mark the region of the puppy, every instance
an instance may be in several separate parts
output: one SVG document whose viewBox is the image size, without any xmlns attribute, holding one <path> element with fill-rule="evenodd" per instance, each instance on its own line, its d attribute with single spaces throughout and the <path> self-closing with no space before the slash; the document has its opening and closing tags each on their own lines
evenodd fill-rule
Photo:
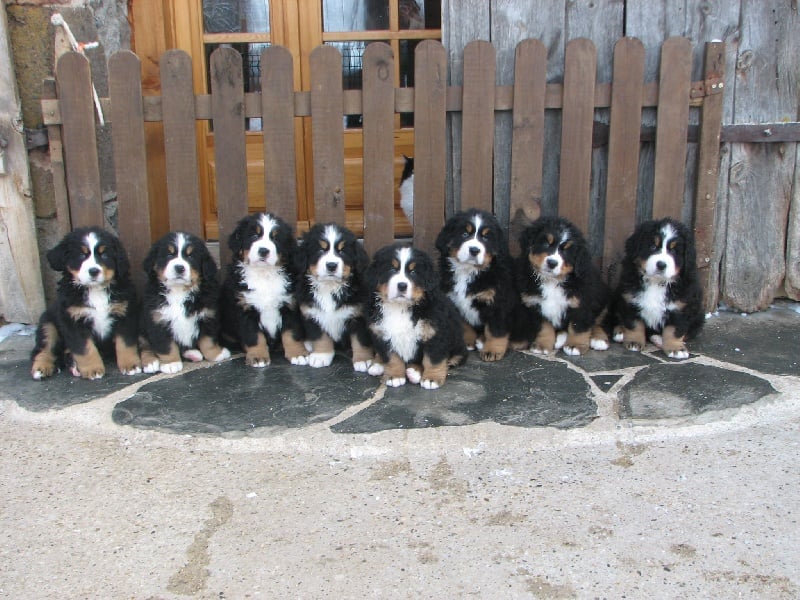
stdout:
<svg viewBox="0 0 800 600">
<path fill-rule="evenodd" d="M 32 353 L 31 375 L 36 381 L 50 376 L 62 365 L 68 366 L 72 375 L 90 379 L 101 379 L 106 372 L 102 356 L 114 348 L 118 368 L 123 374 L 132 375 L 142 372 L 137 342 L 137 298 L 129 273 L 129 263 L 126 252 L 117 237 L 97 227 L 77 229 L 66 235 L 46 256 L 51 268 L 62 273 L 57 289 L 57 298 L 42 314 L 37 328 L 35 347 Z"/>
<path fill-rule="evenodd" d="M 443 385 L 448 374 L 448 367 L 460 364 L 465 360 L 467 351 L 463 339 L 460 317 L 454 305 L 442 292 L 432 259 L 425 253 L 406 244 L 397 243 L 378 250 L 368 270 L 367 277 L 371 298 L 368 307 L 368 318 L 376 352 L 376 361 L 368 368 L 371 375 L 380 376 L 388 386 L 396 387 L 405 384 L 407 380 L 426 389 L 436 389 Z"/>
<path fill-rule="evenodd" d="M 400 205 L 402 210 L 410 224 L 413 224 L 414 196 L 414 159 L 403 154 L 404 166 L 401 176 L 399 185 L 400 199 Z"/>
<path fill-rule="evenodd" d="M 495 217 L 486 212 L 475 209 L 459 213 L 449 219 L 437 237 L 436 246 L 440 256 L 439 267 L 442 289 L 453 302 L 461 316 L 465 343 L 468 349 L 479 348 L 481 359 L 485 361 L 496 361 L 503 357 L 508 347 L 510 322 L 518 297 L 515 286 L 512 263 L 503 231 Z"/>
<path fill-rule="evenodd" d="M 526 228 L 520 236 L 521 253 L 516 263 L 517 282 L 522 306 L 520 323 L 514 334 L 516 345 L 523 346 L 532 343 L 533 353 L 550 354 L 562 347 L 565 353 L 572 356 L 584 354 L 590 349 L 603 350 L 608 349 L 608 335 L 602 324 L 606 315 L 610 292 L 599 271 L 593 264 L 587 244 L 581 232 L 566 219 L 554 217 L 542 217 Z"/>
<path fill-rule="evenodd" d="M 286 359 L 293 364 L 302 365 L 307 364 L 307 352 L 303 343 L 302 323 L 293 295 L 296 276 L 294 263 L 297 245 L 293 232 L 287 223 L 270 213 L 257 213 L 243 218 L 229 237 L 228 243 L 233 255 L 221 292 L 220 309 L 223 337 L 232 339 L 241 345 L 246 354 L 245 363 L 254 367 L 264 367 L 270 364 L 270 345 L 274 347 L 278 341 L 282 342 Z"/>
<path fill-rule="evenodd" d="M 629 350 L 638 351 L 644 347 L 647 337 L 671 358 L 686 359 L 689 355 L 685 342 L 698 335 L 704 323 L 702 291 L 697 274 L 693 233 L 677 220 L 666 218 L 642 223 L 626 241 L 619 285 L 615 293 L 614 308 L 616 326 L 614 339 L 624 344 Z"/>
<path fill-rule="evenodd" d="M 204 359 L 217 362 L 230 358 L 230 352 L 218 344 L 220 328 L 217 313 L 220 288 L 217 279 L 217 267 L 204 242 L 196 236 L 182 232 L 171 232 L 154 243 L 143 263 L 147 278 L 143 302 L 142 320 L 143 346 L 142 353 L 145 372 L 176 373 L 183 368 L 182 357 L 194 362 Z"/>
<path fill-rule="evenodd" d="M 369 258 L 352 231 L 333 223 L 315 225 L 302 237 L 297 254 L 297 280 L 295 296 L 301 314 L 306 343 L 311 346 L 307 364 L 316 368 L 330 366 L 335 354 L 335 345 L 352 346 L 352 360 L 355 371 L 366 372 L 372 361 L 371 341 L 364 315 L 366 296 L 363 277 Z"/>
</svg>

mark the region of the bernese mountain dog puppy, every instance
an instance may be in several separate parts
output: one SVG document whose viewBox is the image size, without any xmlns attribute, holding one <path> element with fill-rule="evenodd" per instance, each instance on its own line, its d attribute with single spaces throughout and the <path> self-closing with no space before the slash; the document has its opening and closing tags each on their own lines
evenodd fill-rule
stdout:
<svg viewBox="0 0 800 600">
<path fill-rule="evenodd" d="M 554 217 L 543 217 L 536 220 L 520 234 L 521 253 L 516 262 L 517 283 L 522 307 L 520 311 L 521 318 L 513 334 L 515 346 L 522 347 L 531 344 L 533 353 L 550 354 L 563 347 L 565 354 L 573 356 L 582 355 L 590 349 L 608 350 L 608 334 L 604 326 L 610 292 L 598 268 L 594 266 L 585 238 L 576 226 L 564 218 Z"/>
<path fill-rule="evenodd" d="M 504 233 L 497 219 L 488 212 L 473 209 L 459 213 L 449 219 L 437 237 L 435 244 L 440 256 L 439 267 L 442 289 L 453 302 L 461 315 L 465 343 L 468 349 L 479 348 L 482 361 L 496 361 L 504 356 L 508 348 L 510 323 L 518 297 L 515 288 L 513 267 Z"/>
<path fill-rule="evenodd" d="M 31 375 L 36 381 L 50 376 L 62 366 L 67 366 L 73 376 L 99 380 L 106 373 L 102 355 L 109 355 L 114 348 L 118 368 L 123 374 L 132 375 L 142 372 L 137 342 L 137 301 L 135 289 L 130 278 L 128 257 L 119 239 L 111 233 L 96 227 L 77 229 L 66 235 L 46 256 L 51 268 L 62 273 L 57 289 L 57 298 L 42 314 L 38 325 L 32 359 Z"/>
<path fill-rule="evenodd" d="M 441 290 L 439 279 L 432 260 L 427 254 L 406 244 L 396 243 L 378 250 L 367 272 L 367 278 L 371 296 L 367 312 L 376 352 L 375 360 L 368 370 L 371 375 L 380 376 L 388 386 L 397 387 L 409 381 L 426 389 L 437 389 L 445 382 L 449 367 L 463 363 L 467 353 L 462 334 L 460 317 L 454 305 Z"/>
<path fill-rule="evenodd" d="M 614 297 L 615 340 L 623 343 L 630 351 L 642 350 L 648 338 L 669 357 L 679 359 L 689 358 L 686 342 L 698 334 L 704 323 L 702 290 L 698 278 L 693 234 L 685 225 L 673 219 L 666 218 L 642 223 L 626 241 L 619 284 Z"/>
<path fill-rule="evenodd" d="M 220 309 L 223 337 L 239 344 L 244 351 L 246 364 L 255 367 L 265 367 L 270 364 L 270 346 L 274 349 L 279 340 L 282 344 L 286 359 L 294 365 L 307 365 L 307 352 L 303 343 L 302 325 L 293 294 L 296 277 L 294 264 L 297 245 L 293 231 L 285 221 L 270 213 L 258 213 L 241 219 L 227 241 L 233 254 L 221 292 Z"/>
<path fill-rule="evenodd" d="M 183 369 L 182 357 L 193 362 L 204 360 L 219 362 L 230 357 L 229 349 L 219 346 L 220 326 L 217 313 L 220 291 L 217 275 L 217 267 L 205 244 L 200 238 L 186 232 L 170 232 L 153 244 L 143 263 L 147 277 L 141 319 L 143 369 L 147 372 L 175 373 Z"/>
<path fill-rule="evenodd" d="M 302 236 L 297 255 L 297 281 L 295 289 L 295 297 L 301 314 L 306 343 L 310 350 L 307 364 L 316 368 L 329 366 L 333 361 L 336 347 L 351 347 L 354 371 L 367 372 L 373 357 L 371 341 L 364 314 L 364 307 L 367 296 L 363 278 L 369 259 L 364 249 L 350 230 L 334 223 L 316 224 Z"/>
</svg>

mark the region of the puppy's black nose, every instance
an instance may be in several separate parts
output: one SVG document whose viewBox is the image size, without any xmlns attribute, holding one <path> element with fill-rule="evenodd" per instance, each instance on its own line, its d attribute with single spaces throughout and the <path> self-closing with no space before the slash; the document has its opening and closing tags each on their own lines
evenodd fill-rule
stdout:
<svg viewBox="0 0 800 600">
<path fill-rule="evenodd" d="M 552 258 L 547 258 L 546 263 L 547 267 L 551 269 L 555 269 L 558 265 L 558 261 L 557 260 Z"/>
<path fill-rule="evenodd" d="M 185 271 L 185 266 L 181 264 L 174 265 L 174 269 L 175 273 L 180 275 L 184 273 Z"/>
<path fill-rule="evenodd" d="M 470 246 L 469 249 L 469 254 L 474 257 L 477 256 L 480 252 L 480 248 L 479 248 L 475 246 Z"/>
<path fill-rule="evenodd" d="M 258 253 L 259 257 L 263 258 L 267 257 L 269 253 L 269 248 L 265 248 L 261 247 L 263 248 L 259 248 Z"/>
<path fill-rule="evenodd" d="M 88 273 L 91 278 L 95 278 L 100 274 L 101 270 L 97 267 L 91 267 L 88 271 Z"/>
<path fill-rule="evenodd" d="M 408 283 L 406 282 L 398 282 L 397 285 L 397 290 L 400 292 L 406 292 L 408 288 Z"/>
<path fill-rule="evenodd" d="M 334 262 L 330 261 L 332 262 L 326 262 L 326 268 L 328 272 L 332 273 L 336 272 L 338 266 L 338 262 Z"/>
<path fill-rule="evenodd" d="M 665 270 L 667 266 L 665 262 L 663 261 L 658 261 L 656 264 L 656 269 L 659 271 L 663 271 Z"/>
</svg>

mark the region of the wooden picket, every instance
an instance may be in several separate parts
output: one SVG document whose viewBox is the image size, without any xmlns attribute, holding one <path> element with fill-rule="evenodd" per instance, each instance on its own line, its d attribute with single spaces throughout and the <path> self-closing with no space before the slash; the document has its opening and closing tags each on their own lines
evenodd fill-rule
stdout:
<svg viewBox="0 0 800 600">
<path fill-rule="evenodd" d="M 682 215 L 685 192 L 689 106 L 702 106 L 697 185 L 693 207 L 697 219 L 699 267 L 706 265 L 713 247 L 721 113 L 721 87 L 712 84 L 724 78 L 723 43 L 706 44 L 705 80 L 691 82 L 691 43 L 682 37 L 664 42 L 659 82 L 644 82 L 644 48 L 639 40 L 625 37 L 615 44 L 612 82 L 597 82 L 597 50 L 591 41 L 578 38 L 567 43 L 563 83 L 546 83 L 547 51 L 541 40 L 525 40 L 517 45 L 514 86 L 495 85 L 495 48 L 487 42 L 473 41 L 465 47 L 463 87 L 447 85 L 447 54 L 439 41 L 422 41 L 415 49 L 415 88 L 395 88 L 391 48 L 383 43 L 369 44 L 363 58 L 363 90 L 342 91 L 341 54 L 333 46 L 320 46 L 311 54 L 311 91 L 294 91 L 292 54 L 274 45 L 262 51 L 261 94 L 244 94 L 241 54 L 231 48 L 217 48 L 210 59 L 211 95 L 194 95 L 190 56 L 174 49 L 161 56 L 161 97 L 142 97 L 137 56 L 122 51 L 109 60 L 110 99 L 100 99 L 112 124 L 118 190 L 120 231 L 135 264 L 140 262 L 157 228 L 151 223 L 145 171 L 145 121 L 163 121 L 170 228 L 202 234 L 197 161 L 197 120 L 211 120 L 215 138 L 215 179 L 221 262 L 229 260 L 226 238 L 248 209 L 245 119 L 261 118 L 264 154 L 263 208 L 274 211 L 294 226 L 298 225 L 295 152 L 296 116 L 311 116 L 314 221 L 345 223 L 343 114 L 363 115 L 363 240 L 369 253 L 394 239 L 393 123 L 397 112 L 414 112 L 415 200 L 413 242 L 429 252 L 445 219 L 448 113 L 461 112 L 463 125 L 458 140 L 462 192 L 455 208 L 483 208 L 506 216 L 512 250 L 516 250 L 515 236 L 524 225 L 545 211 L 542 194 L 546 110 L 561 110 L 559 193 L 555 211 L 575 222 L 584 232 L 603 230 L 602 255 L 595 257 L 612 275 L 625 239 L 642 215 L 637 213 L 639 141 L 652 134 L 641 126 L 643 107 L 657 107 L 656 147 L 653 216 Z M 95 117 L 87 59 L 77 54 L 66 54 L 57 65 L 57 99 L 42 100 L 47 127 L 62 134 L 72 226 L 104 223 L 95 140 Z M 495 113 L 510 110 L 512 122 L 509 198 L 494 197 Z M 603 132 L 594 119 L 597 108 L 610 108 L 606 194 L 600 209 L 591 200 L 593 144 Z M 715 273 L 703 274 L 707 284 L 716 286 Z"/>
</svg>

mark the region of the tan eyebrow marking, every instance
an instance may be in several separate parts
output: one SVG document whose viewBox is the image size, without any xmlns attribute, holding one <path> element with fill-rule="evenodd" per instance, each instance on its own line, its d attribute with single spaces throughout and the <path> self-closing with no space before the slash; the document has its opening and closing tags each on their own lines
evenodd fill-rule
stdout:
<svg viewBox="0 0 800 600">
<path fill-rule="evenodd" d="M 176 247 L 174 246 L 175 245 L 169 244 L 167 250 L 168 248 L 168 252 L 174 254 L 176 251 Z"/>
<path fill-rule="evenodd" d="M 343 240 L 337 244 L 337 250 L 341 252 L 343 249 L 345 245 L 345 241 Z"/>
<path fill-rule="evenodd" d="M 472 223 L 467 223 L 466 227 L 466 231 L 471 234 L 474 230 L 474 227 Z"/>
<path fill-rule="evenodd" d="M 571 240 L 570 240 L 565 243 L 564 244 L 562 247 L 564 250 L 568 249 L 573 245 L 573 241 Z"/>
<path fill-rule="evenodd" d="M 551 234 L 547 234 L 546 239 L 547 243 L 550 245 L 552 245 L 554 243 L 555 239 L 553 235 Z"/>
<path fill-rule="evenodd" d="M 191 255 L 194 249 L 193 246 L 190 245 L 186 247 L 185 252 L 187 256 Z"/>
<path fill-rule="evenodd" d="M 329 246 L 329 244 L 327 240 L 320 240 L 319 243 L 320 245 L 323 250 L 328 250 Z"/>
<path fill-rule="evenodd" d="M 392 260 L 392 267 L 396 269 L 399 269 L 400 264 L 398 260 L 395 258 L 393 259 Z"/>
<path fill-rule="evenodd" d="M 677 244 L 677 240 L 672 240 L 669 244 L 668 246 L 670 250 L 674 250 L 676 248 Z"/>
</svg>

